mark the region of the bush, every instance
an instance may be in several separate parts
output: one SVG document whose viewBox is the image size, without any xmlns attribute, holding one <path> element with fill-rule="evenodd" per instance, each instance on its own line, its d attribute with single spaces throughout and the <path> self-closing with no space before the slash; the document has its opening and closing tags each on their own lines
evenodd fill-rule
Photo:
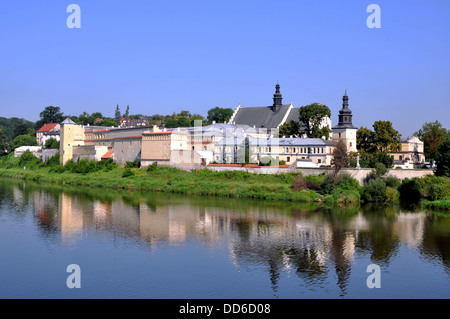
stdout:
<svg viewBox="0 0 450 319">
<path fill-rule="evenodd" d="M 130 177 L 130 176 L 134 176 L 135 174 L 135 173 L 130 167 L 126 167 L 123 172 L 122 175 L 123 178 Z"/>
<path fill-rule="evenodd" d="M 396 203 L 399 201 L 400 195 L 399 191 L 395 188 L 388 186 L 386 186 L 385 197 L 385 201 L 392 204 Z"/>
<path fill-rule="evenodd" d="M 385 181 L 381 178 L 374 178 L 376 179 L 371 179 L 364 185 L 363 190 L 361 196 L 362 200 L 366 202 L 384 202 L 386 199 L 386 185 Z"/>
<path fill-rule="evenodd" d="M 400 193 L 402 200 L 413 202 L 417 202 L 421 199 L 431 200 L 432 201 L 448 199 L 450 198 L 450 179 L 446 177 L 439 177 L 431 175 L 428 175 L 422 178 L 404 179 L 401 184 L 399 188 Z"/>
<path fill-rule="evenodd" d="M 40 164 L 41 164 L 41 160 L 35 156 L 28 150 L 27 150 L 19 157 L 19 161 L 18 163 L 19 167 L 25 166 L 32 167 L 36 166 Z"/>
<path fill-rule="evenodd" d="M 147 167 L 147 172 L 152 172 L 156 170 L 157 168 L 157 162 L 153 162 L 152 164 Z"/>
<path fill-rule="evenodd" d="M 382 163 L 376 163 L 374 167 L 375 169 L 373 173 L 375 177 L 376 178 L 384 176 L 387 172 L 387 170 L 386 166 Z"/>
<path fill-rule="evenodd" d="M 299 175 L 293 180 L 292 187 L 293 190 L 312 190 L 318 192 L 322 191 L 321 190 L 321 187 L 316 183 L 310 180 L 303 178 L 303 176 Z"/>
<path fill-rule="evenodd" d="M 394 176 L 393 176 L 390 175 L 385 178 L 386 186 L 391 187 L 397 189 L 398 189 L 402 182 L 400 179 Z"/>
<path fill-rule="evenodd" d="M 59 149 L 60 147 L 60 143 L 57 139 L 53 138 L 49 138 L 51 139 L 46 140 L 44 147 L 47 149 Z"/>
<path fill-rule="evenodd" d="M 127 161 L 125 165 L 126 168 L 138 168 L 140 167 L 140 163 L 136 160 L 132 161 Z"/>
<path fill-rule="evenodd" d="M 56 154 L 46 160 L 42 165 L 42 166 L 47 167 L 55 167 L 60 165 L 60 155 L 61 154 L 57 153 Z"/>
</svg>

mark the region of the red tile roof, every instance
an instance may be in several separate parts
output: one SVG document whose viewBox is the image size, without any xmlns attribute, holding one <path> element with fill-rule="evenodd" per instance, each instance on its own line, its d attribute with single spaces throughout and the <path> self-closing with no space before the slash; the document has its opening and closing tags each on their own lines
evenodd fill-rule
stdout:
<svg viewBox="0 0 450 319">
<path fill-rule="evenodd" d="M 48 132 L 53 130 L 55 126 L 60 125 L 57 123 L 48 123 L 50 124 L 45 124 L 36 132 Z"/>
<path fill-rule="evenodd" d="M 101 159 L 108 159 L 115 153 L 111 152 L 108 152 L 102 156 Z"/>
</svg>

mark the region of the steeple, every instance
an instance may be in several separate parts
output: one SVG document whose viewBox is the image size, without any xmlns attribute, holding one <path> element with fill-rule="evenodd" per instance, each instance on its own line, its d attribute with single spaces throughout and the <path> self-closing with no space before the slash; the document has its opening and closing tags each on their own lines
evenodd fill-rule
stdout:
<svg viewBox="0 0 450 319">
<path fill-rule="evenodd" d="M 278 82 L 277 81 L 276 87 L 276 91 L 274 95 L 273 96 L 273 100 L 274 102 L 272 107 L 272 111 L 276 112 L 282 105 L 282 95 L 280 92 L 280 86 Z"/>
<path fill-rule="evenodd" d="M 349 98 L 347 94 L 347 89 L 345 89 L 345 93 L 342 99 L 343 101 L 342 108 L 339 112 L 339 122 L 337 127 L 342 128 L 354 128 L 353 124 L 352 123 L 352 112 L 349 108 L 349 104 L 348 102 Z"/>
</svg>

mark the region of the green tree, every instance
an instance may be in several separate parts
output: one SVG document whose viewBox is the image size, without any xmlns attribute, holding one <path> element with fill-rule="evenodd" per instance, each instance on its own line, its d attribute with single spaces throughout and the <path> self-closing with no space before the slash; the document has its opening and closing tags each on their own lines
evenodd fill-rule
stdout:
<svg viewBox="0 0 450 319">
<path fill-rule="evenodd" d="M 400 150 L 401 146 L 401 135 L 398 131 L 394 129 L 390 121 L 382 121 L 380 120 L 373 123 L 374 133 L 374 140 L 375 144 L 380 151 L 385 152 L 395 151 Z"/>
<path fill-rule="evenodd" d="M 127 105 L 126 112 L 125 111 L 124 116 L 126 123 L 127 128 L 129 125 L 129 105 Z"/>
<path fill-rule="evenodd" d="M 100 126 L 111 127 L 118 127 L 118 126 L 117 122 L 113 119 L 109 118 L 103 118 L 102 121 L 97 123 L 96 125 Z"/>
<path fill-rule="evenodd" d="M 115 120 L 118 125 L 122 124 L 121 123 L 121 114 L 120 109 L 118 103 L 115 110 Z"/>
<path fill-rule="evenodd" d="M 8 153 L 10 146 L 5 135 L 1 129 L 0 130 L 0 157 L 5 155 L 8 154 Z"/>
<path fill-rule="evenodd" d="M 425 158 L 429 161 L 435 161 L 438 156 L 438 149 L 441 143 L 445 138 L 447 131 L 438 120 L 434 122 L 425 122 L 420 130 L 414 133 L 420 140 L 424 142 L 424 150 Z"/>
<path fill-rule="evenodd" d="M 207 115 L 207 120 L 210 124 L 214 121 L 217 123 L 221 123 L 228 122 L 231 118 L 234 112 L 232 108 L 225 108 L 215 107 L 208 110 Z"/>
<path fill-rule="evenodd" d="M 326 129 L 325 130 L 321 128 L 322 122 L 324 119 L 331 116 L 331 112 L 329 108 L 325 105 L 318 103 L 314 103 L 312 104 L 300 107 L 299 112 L 299 122 L 303 124 L 305 128 L 305 132 L 308 137 L 313 138 L 320 138 L 324 135 L 327 140 L 329 137 L 330 128 Z"/>
<path fill-rule="evenodd" d="M 95 121 L 95 117 L 94 117 L 90 115 L 86 112 L 83 112 L 83 113 L 79 115 L 78 120 L 78 124 L 83 125 L 94 125 Z"/>
<path fill-rule="evenodd" d="M 334 165 L 334 176 L 335 178 L 341 169 L 349 166 L 349 154 L 345 143 L 341 140 L 339 140 L 334 150 L 333 151 L 333 156 L 332 161 Z"/>
<path fill-rule="evenodd" d="M 13 150 L 19 147 L 24 146 L 37 146 L 38 144 L 36 138 L 32 136 L 26 134 L 24 135 L 20 135 L 13 139 L 13 140 L 11 143 L 11 147 Z"/>
<path fill-rule="evenodd" d="M 48 106 L 40 113 L 40 117 L 44 122 L 45 123 L 59 123 L 63 121 L 64 119 L 63 113 L 61 112 L 60 107 Z"/>
<path fill-rule="evenodd" d="M 299 122 L 293 120 L 289 120 L 291 121 L 285 123 L 279 127 L 279 136 L 284 136 L 288 137 L 292 136 L 297 137 L 299 136 L 300 125 Z"/>
<path fill-rule="evenodd" d="M 447 137 L 443 142 L 442 141 L 438 149 L 438 154 L 436 159 L 436 163 L 437 167 L 435 174 L 437 176 L 443 176 L 450 177 L 450 138 Z"/>
<path fill-rule="evenodd" d="M 100 112 L 94 112 L 90 115 L 96 119 L 98 118 L 102 119 L 103 117 L 102 113 Z"/>
<path fill-rule="evenodd" d="M 59 149 L 60 147 L 60 143 L 57 139 L 53 138 L 49 138 L 45 143 L 44 148 L 49 149 Z"/>
<path fill-rule="evenodd" d="M 375 137 L 375 133 L 369 129 L 364 127 L 362 127 L 357 131 L 356 135 L 357 141 L 357 147 L 358 151 L 363 151 L 367 153 L 373 153 L 376 151 L 376 147 L 374 139 Z"/>
</svg>

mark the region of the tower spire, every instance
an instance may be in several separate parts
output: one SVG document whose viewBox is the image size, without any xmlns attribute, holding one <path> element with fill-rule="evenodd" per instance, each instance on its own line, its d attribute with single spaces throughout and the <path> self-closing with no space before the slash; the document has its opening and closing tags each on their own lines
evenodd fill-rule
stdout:
<svg viewBox="0 0 450 319">
<path fill-rule="evenodd" d="M 272 111 L 276 112 L 282 105 L 282 95 L 280 92 L 280 86 L 277 80 L 275 95 L 274 93 L 273 98 L 273 102 Z"/>
</svg>

